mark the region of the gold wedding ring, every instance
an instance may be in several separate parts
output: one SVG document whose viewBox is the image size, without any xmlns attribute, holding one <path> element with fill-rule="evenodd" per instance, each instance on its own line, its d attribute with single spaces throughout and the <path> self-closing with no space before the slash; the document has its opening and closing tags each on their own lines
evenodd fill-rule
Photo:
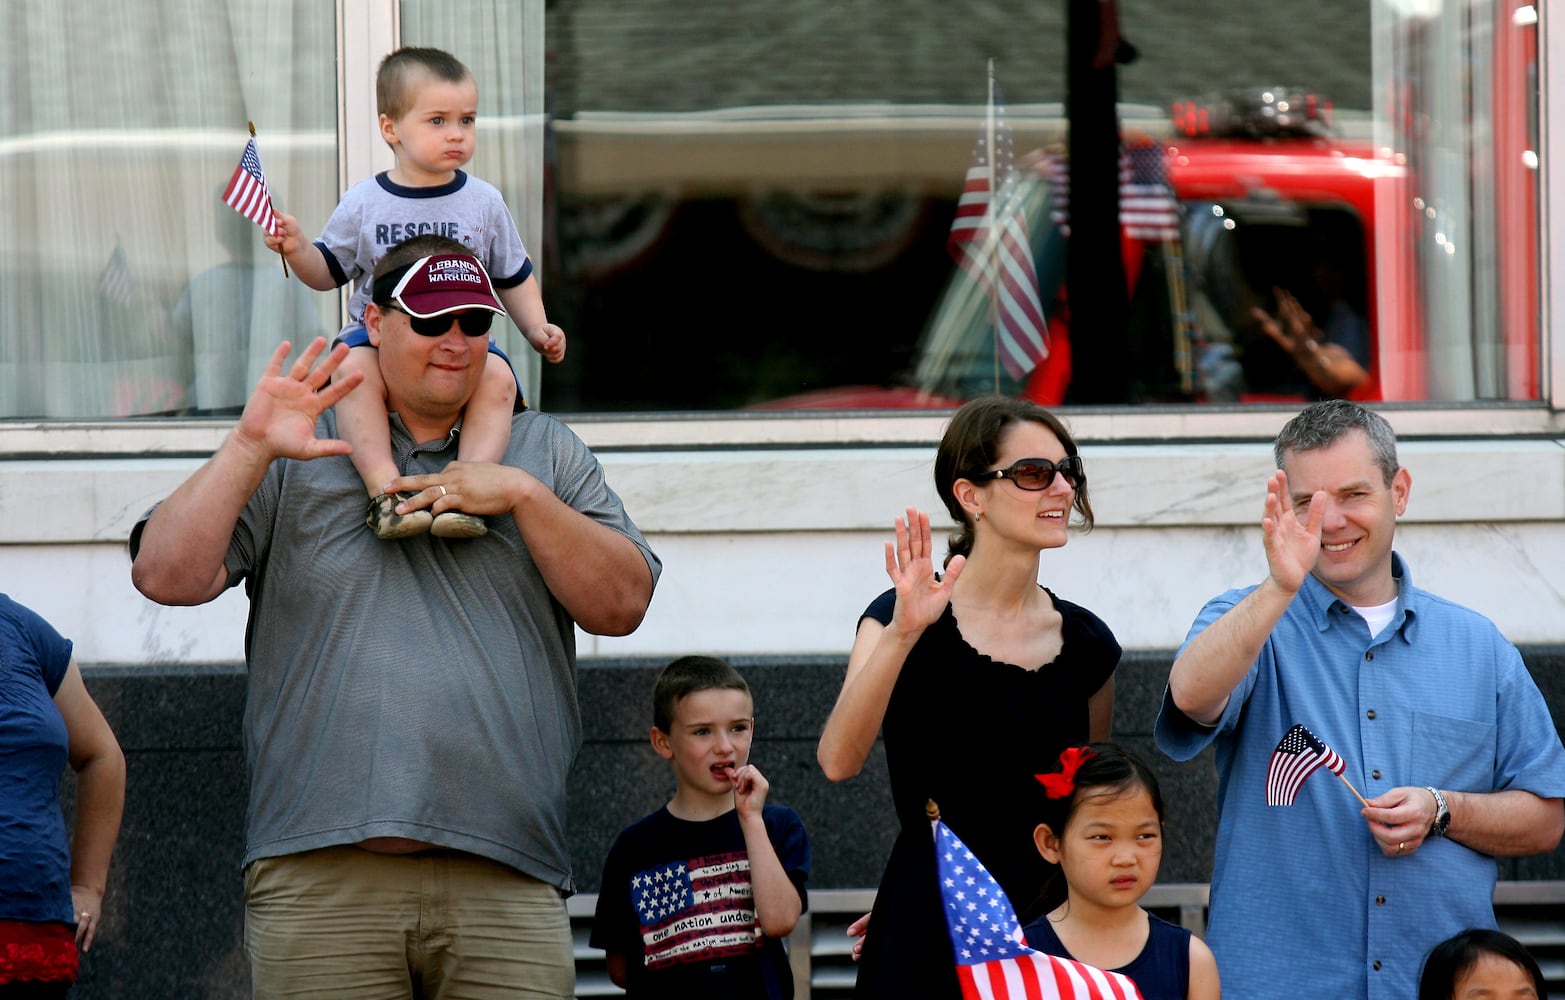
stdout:
<svg viewBox="0 0 1565 1000">
<path fill-rule="evenodd" d="M 442 498 L 447 495 L 447 488 L 442 484 L 437 484 L 437 488 L 440 490 Z"/>
</svg>

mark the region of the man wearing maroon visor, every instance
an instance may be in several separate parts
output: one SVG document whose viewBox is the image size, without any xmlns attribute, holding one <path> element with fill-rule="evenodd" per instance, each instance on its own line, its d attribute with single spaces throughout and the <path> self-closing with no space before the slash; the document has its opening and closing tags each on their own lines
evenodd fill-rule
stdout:
<svg viewBox="0 0 1565 1000">
<path fill-rule="evenodd" d="M 488 518 L 488 534 L 456 542 L 425 532 L 388 547 L 345 515 L 363 504 L 361 482 L 336 434 L 334 403 L 359 385 L 360 375 L 329 382 L 348 349 L 318 340 L 285 369 L 290 345 L 280 346 L 236 426 L 215 455 L 132 531 L 133 581 L 145 595 L 163 604 L 200 604 L 244 580 L 250 599 L 245 745 L 251 778 L 245 849 L 246 943 L 257 997 L 326 992 L 354 998 L 387 983 L 404 983 L 406 996 L 573 996 L 571 933 L 562 895 L 574 888 L 565 836 L 566 780 L 582 738 L 575 684 L 574 627 L 596 634 L 628 634 L 642 620 L 661 566 L 584 444 L 559 421 L 531 409 L 515 415 L 503 463 L 455 462 L 465 407 L 483 371 L 489 323 L 504 312 L 477 260 L 451 240 L 423 235 L 393 247 L 380 262 L 364 324 L 378 352 L 397 465 L 398 515 L 455 508 Z"/>
</svg>

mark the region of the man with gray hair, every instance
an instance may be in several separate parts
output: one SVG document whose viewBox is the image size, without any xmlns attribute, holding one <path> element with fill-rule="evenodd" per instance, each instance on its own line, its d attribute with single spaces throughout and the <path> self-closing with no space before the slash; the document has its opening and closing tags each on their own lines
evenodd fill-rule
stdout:
<svg viewBox="0 0 1565 1000">
<path fill-rule="evenodd" d="M 1514 646 L 1484 616 L 1414 587 L 1405 561 L 1392 548 L 1396 519 L 1406 510 L 1412 478 L 1397 462 L 1395 435 L 1384 418 L 1356 403 L 1334 400 L 1311 405 L 1285 425 L 1274 445 L 1278 469 L 1269 481 L 1261 525 L 1269 573 L 1259 585 L 1222 594 L 1204 606 L 1173 665 L 1154 735 L 1162 751 L 1182 762 L 1215 744 L 1219 819 L 1208 941 L 1217 958 L 1226 999 L 1269 1000 L 1281 994 L 1386 1000 L 1415 996 L 1423 957 L 1434 944 L 1467 927 L 1495 927 L 1492 903 L 1498 858 L 1550 852 L 1565 833 L 1565 754 L 1546 705 Z M 1343 776 L 1367 797 L 1362 807 L 1338 781 L 1310 784 L 1287 809 L 1268 805 L 1267 782 L 1282 736 L 1301 723 L 1318 738 L 1320 757 L 1338 770 L 1329 748 L 1340 754 Z"/>
</svg>

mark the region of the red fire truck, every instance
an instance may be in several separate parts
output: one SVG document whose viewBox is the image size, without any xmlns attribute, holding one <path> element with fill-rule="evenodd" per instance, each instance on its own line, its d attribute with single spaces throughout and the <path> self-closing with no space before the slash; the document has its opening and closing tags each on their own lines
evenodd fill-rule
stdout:
<svg viewBox="0 0 1565 1000">
<path fill-rule="evenodd" d="M 1433 384 L 1446 377 L 1439 355 L 1463 345 L 1426 342 L 1426 313 L 1441 301 L 1434 293 L 1445 269 L 1472 258 L 1474 246 L 1460 246 L 1438 197 L 1429 196 L 1414 113 L 1389 131 L 1414 140 L 1404 149 L 1374 143 L 1367 124 L 1341 127 L 1324 98 L 1297 89 L 1279 88 L 1230 93 L 1174 105 L 1167 135 L 1126 135 L 1126 148 L 1152 143 L 1161 147 L 1164 181 L 1179 205 L 1179 234 L 1156 240 L 1133 238 L 1121 227 L 1130 301 L 1133 383 L 1145 401 L 1293 401 L 1318 393 L 1263 330 L 1255 311 L 1275 312 L 1279 289 L 1295 297 L 1323 329 L 1328 315 L 1350 313 L 1368 333 L 1363 361 L 1370 377 L 1350 393 L 1354 398 L 1396 400 L 1483 398 L 1536 399 L 1539 387 L 1536 177 L 1525 151 L 1535 149 L 1536 122 L 1527 115 L 1525 66 L 1536 66 L 1535 48 L 1500 62 L 1495 81 L 1493 206 L 1506 223 L 1493 247 L 1500 284 L 1490 316 L 1476 318 L 1465 347 L 1475 355 L 1488 351 L 1487 393 Z M 971 279 L 958 270 L 924 332 L 910 383 L 896 387 L 853 386 L 807 393 L 761 404 L 766 409 L 948 407 L 985 390 L 1024 395 L 1050 406 L 1062 402 L 1070 377 L 1070 314 L 1063 288 L 1065 238 L 1049 210 L 1048 184 L 1040 180 L 1032 205 L 1036 267 L 1050 327 L 1051 353 L 1021 384 L 1010 380 L 994 362 L 993 330 L 984 296 L 972 294 Z M 1531 32 L 1514 36 L 1519 45 L 1536 47 Z"/>
</svg>

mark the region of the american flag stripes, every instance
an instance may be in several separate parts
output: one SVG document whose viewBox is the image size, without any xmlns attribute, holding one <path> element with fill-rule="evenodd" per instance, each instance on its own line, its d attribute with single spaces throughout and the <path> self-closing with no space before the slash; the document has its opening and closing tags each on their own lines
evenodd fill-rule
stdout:
<svg viewBox="0 0 1565 1000">
<path fill-rule="evenodd" d="M 1048 355 L 1048 330 L 1039 295 L 1029 231 L 1023 207 L 1022 188 L 1015 166 L 1012 140 L 998 86 L 991 80 L 988 119 L 976 142 L 946 247 L 955 260 L 990 292 L 999 358 L 1012 378 L 1023 379 Z"/>
<path fill-rule="evenodd" d="M 1141 1000 L 1135 983 L 1126 976 L 1036 951 L 1026 944 L 1016 916 L 1002 887 L 957 836 L 938 818 L 932 824 L 940 886 L 964 1000 Z"/>
<path fill-rule="evenodd" d="M 252 135 L 248 140 L 242 157 L 222 197 L 224 202 L 235 209 L 240 215 L 258 224 L 270 235 L 276 235 L 277 225 L 271 198 L 259 155 L 256 140 Z"/>
<path fill-rule="evenodd" d="M 748 855 L 742 852 L 710 855 L 666 864 L 638 873 L 632 878 L 631 895 L 641 928 L 646 967 L 653 968 L 755 952 L 760 946 L 756 924 Z"/>
<path fill-rule="evenodd" d="M 1339 776 L 1344 773 L 1345 763 L 1341 757 L 1328 747 L 1301 724 L 1295 724 L 1288 730 L 1275 749 L 1268 766 L 1266 796 L 1268 806 L 1285 806 L 1292 805 L 1301 786 L 1310 774 L 1323 766 Z"/>
<path fill-rule="evenodd" d="M 106 300 L 127 308 L 132 303 L 134 287 L 128 257 L 121 241 L 117 238 L 115 246 L 99 277 L 98 284 L 98 291 Z"/>
<path fill-rule="evenodd" d="M 1119 162 L 1120 178 L 1120 220 L 1127 236 L 1134 239 L 1157 241 L 1173 240 L 1179 237 L 1179 221 L 1177 204 L 1164 172 L 1164 148 L 1160 143 L 1140 142 L 1121 146 Z"/>
<path fill-rule="evenodd" d="M 1164 241 L 1177 239 L 1179 235 L 1178 202 L 1167 180 L 1163 161 L 1164 149 L 1159 143 L 1133 142 L 1121 147 L 1118 160 L 1120 207 L 1120 223 L 1126 236 L 1139 240 Z M 1062 154 L 1048 158 L 1044 173 L 1050 185 L 1049 209 L 1051 221 L 1068 236 L 1070 231 L 1069 159 Z"/>
</svg>

